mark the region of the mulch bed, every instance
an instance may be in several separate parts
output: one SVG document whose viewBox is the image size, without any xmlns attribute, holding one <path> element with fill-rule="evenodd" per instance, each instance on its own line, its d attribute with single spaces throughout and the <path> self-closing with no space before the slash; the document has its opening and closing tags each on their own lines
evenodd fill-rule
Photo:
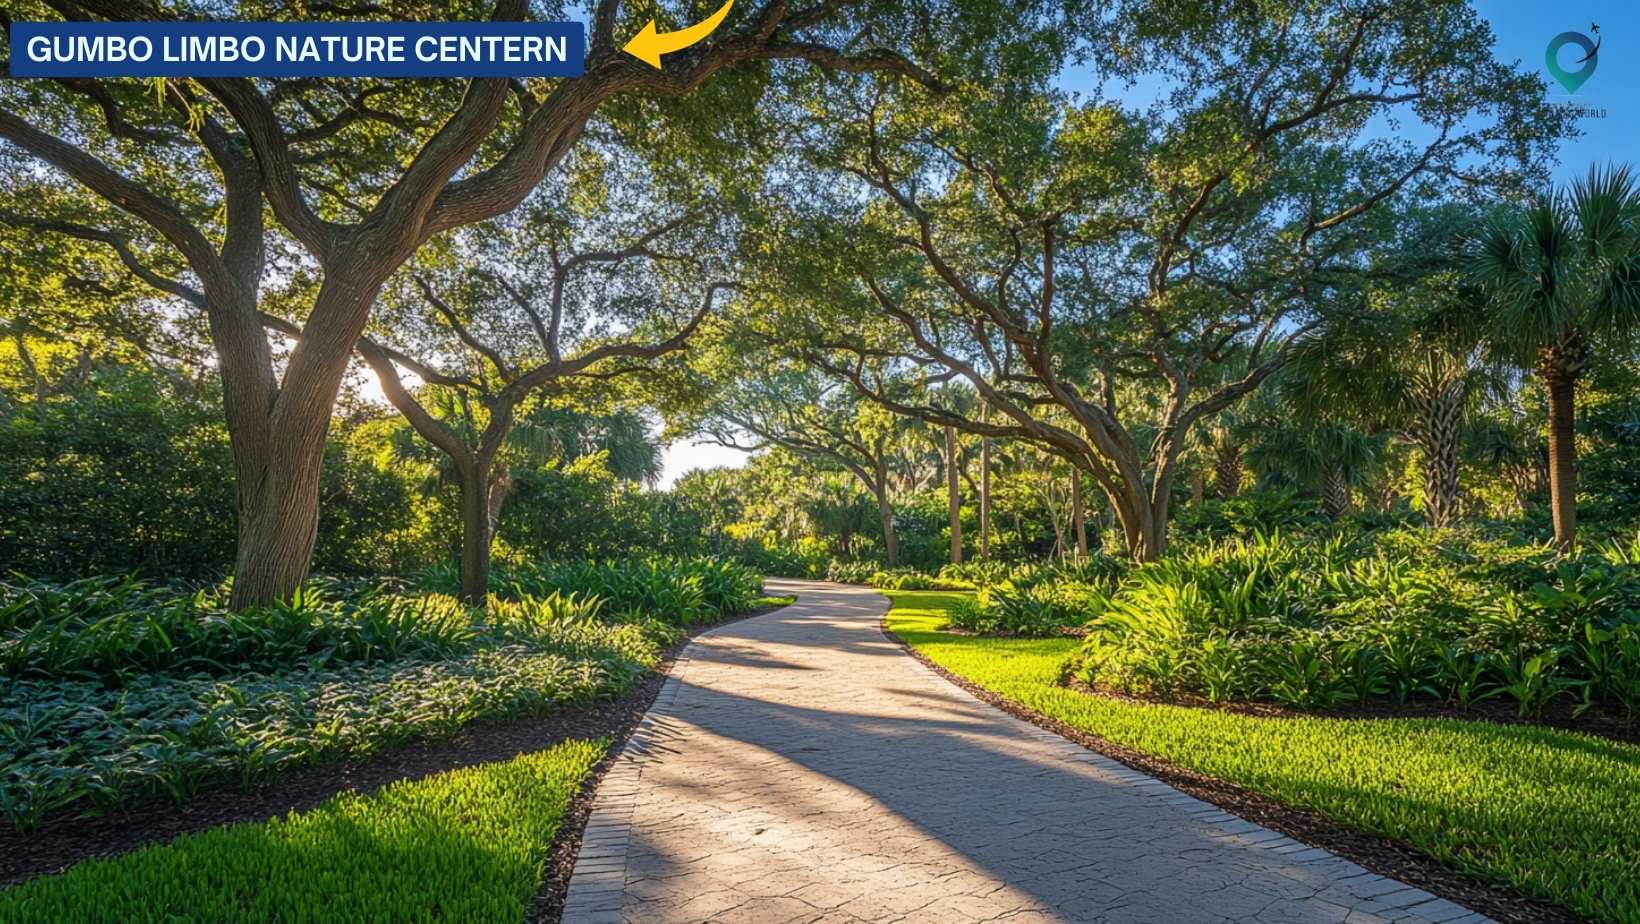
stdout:
<svg viewBox="0 0 1640 924">
<path fill-rule="evenodd" d="M 1503 924 L 1577 924 L 1586 920 L 1559 906 L 1523 898 L 1504 888 L 1448 868 L 1402 844 L 1340 825 L 1315 812 L 1291 807 L 1241 786 L 1194 772 L 1109 741 L 1008 700 L 942 668 L 887 630 L 886 621 L 880 626 L 885 636 L 939 675 L 995 707 L 1163 781 L 1180 790 L 1245 819 L 1347 859 L 1372 872 L 1401 881 L 1488 915 Z M 1081 691 L 1088 695 L 1106 695 L 1083 685 Z"/>
<path fill-rule="evenodd" d="M 582 833 L 599 780 L 658 694 L 675 660 L 697 633 L 779 609 L 771 606 L 697 628 L 666 650 L 659 668 L 613 700 L 524 721 L 490 725 L 476 724 L 449 738 L 414 742 L 359 762 L 342 762 L 293 770 L 249 791 L 218 789 L 200 793 L 181 805 L 160 798 L 135 804 L 113 817 L 58 819 L 24 835 L 11 830 L 0 831 L 0 887 L 62 871 L 82 860 L 115 856 L 143 846 L 168 842 L 183 835 L 237 822 L 259 822 L 314 807 L 334 795 L 347 791 L 369 794 L 392 782 L 419 778 L 477 764 L 506 760 L 572 739 L 610 738 L 613 744 L 585 780 L 558 833 L 543 887 L 528 915 L 532 924 L 558 921 Z"/>
</svg>

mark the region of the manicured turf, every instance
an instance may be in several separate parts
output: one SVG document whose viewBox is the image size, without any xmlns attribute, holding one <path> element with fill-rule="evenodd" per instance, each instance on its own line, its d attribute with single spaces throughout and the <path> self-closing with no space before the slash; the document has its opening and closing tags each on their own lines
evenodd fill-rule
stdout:
<svg viewBox="0 0 1640 924">
<path fill-rule="evenodd" d="M 82 863 L 62 875 L 43 878 L 0 892 L 0 922 L 118 922 L 265 921 L 298 922 L 418 921 L 521 922 L 540 885 L 553 838 L 582 777 L 603 753 L 604 742 L 567 742 L 543 752 L 391 785 L 370 796 L 342 795 L 309 811 L 264 823 L 242 824 L 204 832 L 107 860 Z"/>
<path fill-rule="evenodd" d="M 945 621 L 944 611 L 964 595 L 933 592 L 887 592 L 894 604 L 887 623 L 896 635 L 946 669 L 1007 698 L 1113 742 L 1323 814 L 1352 827 L 1397 839 L 1453 867 L 1506 885 L 1525 895 L 1551 900 L 1601 922 L 1640 922 L 1640 748 L 1584 735 L 1537 727 L 1450 720 L 1408 719 L 1377 720 L 1260 718 L 1206 709 L 1124 702 L 1083 694 L 1057 684 L 1063 663 L 1077 651 L 1076 639 L 1006 639 L 950 635 L 936 631 Z"/>
</svg>

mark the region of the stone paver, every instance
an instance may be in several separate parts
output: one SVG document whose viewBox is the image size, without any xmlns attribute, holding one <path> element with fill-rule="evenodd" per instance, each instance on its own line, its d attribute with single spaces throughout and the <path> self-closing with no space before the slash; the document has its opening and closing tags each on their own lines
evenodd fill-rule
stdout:
<svg viewBox="0 0 1640 924">
<path fill-rule="evenodd" d="M 565 924 L 665 924 L 669 922 L 928 922 L 934 924 L 977 922 L 1292 922 L 1482 922 L 1478 914 L 1227 813 L 981 702 L 928 670 L 879 632 L 885 600 L 868 590 L 807 582 L 770 582 L 775 592 L 800 593 L 799 602 L 765 616 L 729 625 L 697 638 L 666 683 L 652 710 L 600 787 L 567 898 Z"/>
</svg>

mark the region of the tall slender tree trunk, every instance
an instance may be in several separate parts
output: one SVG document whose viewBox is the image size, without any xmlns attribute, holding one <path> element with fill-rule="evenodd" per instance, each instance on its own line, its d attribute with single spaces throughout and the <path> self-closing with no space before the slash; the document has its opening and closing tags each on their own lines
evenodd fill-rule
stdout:
<svg viewBox="0 0 1640 924">
<path fill-rule="evenodd" d="M 873 462 L 873 467 L 868 478 L 864 469 L 854 469 L 857 475 L 865 486 L 872 491 L 876 501 L 887 563 L 890 569 L 899 565 L 899 553 L 894 510 L 890 495 L 890 481 L 888 464 L 879 444 L 879 451 Z"/>
<path fill-rule="evenodd" d="M 1082 494 L 1080 473 L 1073 468 L 1071 481 L 1072 509 L 1072 520 L 1077 556 L 1084 559 L 1088 553 L 1088 547 L 1084 503 Z"/>
<path fill-rule="evenodd" d="M 950 561 L 954 564 L 962 564 L 962 542 L 960 512 L 960 496 L 959 477 L 957 469 L 957 441 L 954 427 L 947 425 L 944 429 L 951 546 Z"/>
<path fill-rule="evenodd" d="M 1552 517 L 1556 542 L 1564 550 L 1570 551 L 1575 545 L 1577 512 L 1576 507 L 1575 389 L 1576 373 L 1553 367 L 1545 377 L 1548 395 L 1548 474 Z"/>
<path fill-rule="evenodd" d="M 886 485 L 879 482 L 874 491 L 876 498 L 887 563 L 891 569 L 899 564 L 899 554 L 894 519 L 894 512 L 888 496 Z"/>
<path fill-rule="evenodd" d="M 1191 475 L 1192 507 L 1199 507 L 1204 503 L 1205 497 L 1205 474 L 1199 470 L 1194 470 Z"/>
<path fill-rule="evenodd" d="M 490 512 L 489 473 L 477 464 L 468 464 L 463 470 L 460 483 L 460 494 L 463 528 L 460 569 L 461 599 L 469 605 L 481 607 L 486 605 L 489 585 L 492 534 Z"/>
<path fill-rule="evenodd" d="M 980 559 L 989 560 L 990 553 L 990 438 L 981 438 L 981 466 L 979 510 L 980 527 Z"/>
</svg>

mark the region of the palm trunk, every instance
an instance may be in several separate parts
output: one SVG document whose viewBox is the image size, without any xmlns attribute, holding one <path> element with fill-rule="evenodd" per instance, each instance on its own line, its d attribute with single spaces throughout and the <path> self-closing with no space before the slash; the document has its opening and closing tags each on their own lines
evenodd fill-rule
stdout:
<svg viewBox="0 0 1640 924">
<path fill-rule="evenodd" d="M 1335 463 L 1328 463 L 1325 471 L 1322 497 L 1324 514 L 1331 520 L 1335 520 L 1347 513 L 1352 504 L 1350 489 L 1343 467 Z"/>
<path fill-rule="evenodd" d="M 954 427 L 947 425 L 944 429 L 951 545 L 950 559 L 953 564 L 962 564 L 962 541 L 960 515 L 960 494 L 956 455 L 957 443 Z"/>
<path fill-rule="evenodd" d="M 1546 378 L 1548 397 L 1548 472 L 1552 517 L 1556 542 L 1564 550 L 1570 551 L 1575 545 L 1576 519 L 1575 373 L 1553 368 Z"/>
<path fill-rule="evenodd" d="M 1459 495 L 1459 433 L 1464 395 L 1464 385 L 1460 379 L 1450 378 L 1431 384 L 1420 402 L 1423 419 L 1419 441 L 1424 455 L 1423 480 L 1427 518 L 1431 527 L 1439 529 L 1453 525 L 1457 518 Z"/>
</svg>

